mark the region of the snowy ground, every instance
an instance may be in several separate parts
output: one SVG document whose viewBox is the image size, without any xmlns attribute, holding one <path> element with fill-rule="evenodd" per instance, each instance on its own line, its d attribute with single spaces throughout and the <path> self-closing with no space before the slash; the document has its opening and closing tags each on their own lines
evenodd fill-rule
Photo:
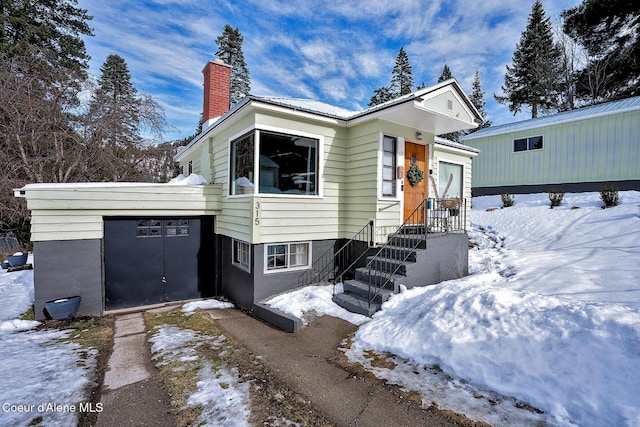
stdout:
<svg viewBox="0 0 640 427">
<path fill-rule="evenodd" d="M 486 211 L 501 206 L 500 196 L 473 198 L 471 237 L 479 246 L 470 252 L 470 276 L 430 287 L 413 289 L 394 296 L 371 320 L 361 326 L 350 349 L 345 350 L 350 360 L 362 363 L 382 378 L 422 394 L 424 403 L 437 405 L 495 425 L 521 425 L 640 426 L 640 237 L 640 192 L 621 192 L 621 206 L 603 210 L 597 193 L 567 194 L 561 207 L 550 209 L 547 194 L 517 195 L 514 207 Z M 299 316 L 318 300 L 315 310 L 321 315 L 331 292 L 327 286 L 323 296 L 304 290 L 278 297 L 273 301 L 278 307 Z M 389 354 L 388 359 L 397 365 L 394 369 L 374 368 L 368 350 Z M 326 313 L 341 316 L 340 311 L 332 306 Z M 539 408 L 543 413 L 532 411 L 530 407 Z"/>
<path fill-rule="evenodd" d="M 8 273 L 4 270 L 0 270 L 0 366 L 0 424 L 7 426 L 25 426 L 35 419 L 41 416 L 41 425 L 52 426 L 70 426 L 76 424 L 81 405 L 86 405 L 90 401 L 85 389 L 93 384 L 95 368 L 95 355 L 88 354 L 76 344 L 59 341 L 68 336 L 69 332 L 56 330 L 38 331 L 29 330 L 37 326 L 39 322 L 19 320 L 20 316 L 30 308 L 33 303 L 33 271 L 24 271 Z"/>
<path fill-rule="evenodd" d="M 422 394 L 425 405 L 435 404 L 496 425 L 521 425 L 640 426 L 640 223 L 640 192 L 621 192 L 621 206 L 602 211 L 597 193 L 567 194 L 561 208 L 549 209 L 546 194 L 516 196 L 516 206 L 487 212 L 486 208 L 501 206 L 499 197 L 473 198 L 471 237 L 479 246 L 470 252 L 470 277 L 434 286 L 409 290 L 392 297 L 372 319 L 348 313 L 331 302 L 331 287 L 309 287 L 274 298 L 270 303 L 307 320 L 323 314 L 342 317 L 360 326 L 350 349 L 344 349 L 350 359 L 362 363 L 380 377 Z M 33 302 L 33 273 L 29 271 L 8 273 L 0 271 L 0 287 L 0 413 L 1 425 L 26 425 L 37 416 L 42 416 L 44 425 L 74 425 L 76 414 L 49 406 L 39 412 L 38 404 L 78 405 L 86 399 L 84 392 L 92 377 L 91 361 L 82 368 L 80 348 L 57 340 L 68 333 L 63 331 L 31 331 L 36 323 L 17 320 Z M 192 404 L 229 400 L 236 403 L 203 416 L 203 421 L 213 423 L 236 418 L 241 425 L 246 418 L 247 391 L 240 382 L 236 385 L 233 372 L 214 372 L 203 364 L 198 390 L 192 395 Z M 189 361 L 194 332 L 165 326 L 153 341 L 156 353 Z M 372 367 L 370 350 L 382 353 L 395 365 L 395 369 Z M 183 307 L 187 314 L 194 306 Z M 541 414 L 527 408 L 540 408 Z"/>
</svg>

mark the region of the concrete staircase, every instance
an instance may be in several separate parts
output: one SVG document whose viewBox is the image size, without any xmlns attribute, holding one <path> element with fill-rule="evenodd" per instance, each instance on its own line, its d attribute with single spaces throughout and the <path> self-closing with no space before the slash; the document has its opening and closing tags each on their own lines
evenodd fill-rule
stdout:
<svg viewBox="0 0 640 427">
<path fill-rule="evenodd" d="M 410 265 L 416 263 L 418 251 L 426 249 L 426 231 L 424 227 L 414 226 L 404 226 L 397 232 L 389 236 L 389 241 L 373 256 L 366 257 L 366 266 L 355 269 L 355 278 L 351 280 L 345 280 L 343 284 L 344 292 L 333 296 L 333 301 L 337 304 L 349 311 L 371 317 L 391 295 L 399 292 L 400 285 L 406 280 L 411 271 Z"/>
</svg>

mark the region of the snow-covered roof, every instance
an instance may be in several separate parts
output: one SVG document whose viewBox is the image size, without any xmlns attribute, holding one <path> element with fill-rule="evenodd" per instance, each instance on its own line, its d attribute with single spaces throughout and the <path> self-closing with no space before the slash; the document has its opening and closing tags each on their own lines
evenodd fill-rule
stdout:
<svg viewBox="0 0 640 427">
<path fill-rule="evenodd" d="M 177 160 L 203 139 L 204 135 L 212 129 L 217 127 L 223 123 L 246 105 L 252 103 L 263 103 L 293 110 L 344 121 L 359 120 L 372 114 L 377 114 L 398 105 L 415 101 L 422 101 L 423 96 L 434 93 L 443 88 L 449 86 L 460 95 L 460 99 L 467 107 L 473 116 L 477 116 L 477 120 L 481 119 L 480 114 L 464 93 L 455 79 L 450 79 L 432 86 L 424 88 L 383 103 L 373 106 L 361 111 L 353 111 L 345 109 L 322 102 L 308 99 L 268 96 L 248 95 L 217 120 L 210 120 L 205 123 L 201 132 L 173 158 Z"/>
<path fill-rule="evenodd" d="M 480 152 L 480 150 L 476 148 L 453 141 L 440 137 L 436 136 L 434 139 L 435 144 L 449 147 L 465 151 L 476 154 Z"/>
<path fill-rule="evenodd" d="M 272 104 L 279 105 L 298 110 L 300 110 L 312 113 L 325 115 L 341 119 L 347 119 L 359 112 L 344 109 L 322 102 L 310 99 L 279 97 L 263 96 L 253 96 L 252 99 L 259 100 Z"/>
<path fill-rule="evenodd" d="M 512 132 L 538 128 L 546 126 L 562 124 L 580 120 L 584 120 L 629 111 L 640 110 L 640 96 L 620 100 L 586 107 L 547 116 L 500 125 L 489 127 L 460 138 L 464 141 Z"/>
</svg>

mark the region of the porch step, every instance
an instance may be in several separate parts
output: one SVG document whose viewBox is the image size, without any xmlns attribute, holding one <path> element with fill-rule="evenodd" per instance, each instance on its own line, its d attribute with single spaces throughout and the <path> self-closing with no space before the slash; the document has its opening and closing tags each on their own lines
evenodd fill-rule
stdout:
<svg viewBox="0 0 640 427">
<path fill-rule="evenodd" d="M 382 274 L 387 275 L 388 273 L 395 272 L 396 275 L 406 275 L 406 266 L 401 260 L 390 258 L 385 258 L 372 256 L 366 258 L 367 265 L 371 264 L 371 268 L 378 271 Z"/>
<path fill-rule="evenodd" d="M 379 255 L 384 258 L 405 259 L 406 262 L 416 262 L 416 254 L 417 254 L 415 250 L 403 247 L 389 246 L 384 248 L 380 251 Z"/>
<path fill-rule="evenodd" d="M 381 303 L 372 302 L 369 304 L 368 300 L 357 295 L 345 292 L 333 296 L 333 301 L 340 306 L 351 312 L 361 314 L 370 317 L 381 308 Z"/>
<path fill-rule="evenodd" d="M 365 267 L 361 267 L 356 269 L 356 275 L 355 280 L 359 281 L 368 285 L 369 281 L 369 269 Z M 397 275 L 393 275 L 386 284 L 385 288 L 389 289 L 396 293 L 399 292 L 399 284 L 398 280 L 404 276 Z M 372 285 L 381 285 L 384 279 L 386 279 L 386 275 L 379 271 L 373 270 L 372 281 Z"/>
<path fill-rule="evenodd" d="M 404 225 L 399 231 L 400 234 L 407 235 L 422 235 L 426 234 L 426 229 L 425 225 Z"/>
<path fill-rule="evenodd" d="M 422 249 L 426 249 L 427 242 L 426 239 L 426 234 L 394 234 L 389 236 L 389 244 L 395 247 L 408 248 Z"/>
<path fill-rule="evenodd" d="M 348 294 L 358 295 L 366 300 L 370 299 L 369 298 L 369 287 L 368 283 L 364 283 L 356 280 L 348 280 L 343 283 L 344 292 Z M 382 288 L 379 293 L 373 300 L 375 302 L 381 304 L 389 299 L 392 294 L 394 293 L 392 289 Z M 372 293 L 376 291 L 376 289 L 372 289 Z"/>
</svg>

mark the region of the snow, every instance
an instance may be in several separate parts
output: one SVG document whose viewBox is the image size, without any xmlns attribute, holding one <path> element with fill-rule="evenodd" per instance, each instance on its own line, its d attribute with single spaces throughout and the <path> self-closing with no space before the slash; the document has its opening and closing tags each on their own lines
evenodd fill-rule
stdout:
<svg viewBox="0 0 640 427">
<path fill-rule="evenodd" d="M 3 269 L 0 273 L 0 353 L 0 415 L 3 425 L 28 425 L 35 417 L 43 417 L 40 425 L 55 426 L 77 425 L 79 405 L 89 402 L 90 397 L 85 390 L 93 384 L 95 368 L 95 353 L 87 352 L 76 344 L 60 341 L 69 335 L 70 331 L 48 330 L 38 331 L 28 330 L 39 326 L 39 322 L 18 319 L 34 302 L 33 279 L 33 271 L 7 272 Z"/>
<path fill-rule="evenodd" d="M 209 300 L 198 301 L 194 301 L 183 305 L 181 311 L 188 315 L 192 314 L 195 310 L 200 309 L 206 310 L 209 309 L 222 309 L 233 308 L 235 304 L 228 302 L 224 302 L 219 300 L 213 299 L 207 299 Z"/>
<path fill-rule="evenodd" d="M 595 426 L 607 425 L 640 426 L 640 227 L 640 192 L 621 192 L 621 206 L 602 210 L 598 193 L 566 194 L 562 206 L 550 210 L 547 194 L 517 195 L 515 206 L 502 209 L 499 195 L 473 198 L 470 236 L 478 245 L 470 254 L 470 276 L 433 286 L 408 290 L 392 297 L 372 319 L 360 327 L 350 348 L 345 351 L 350 360 L 361 363 L 381 378 L 422 394 L 425 406 L 431 403 L 498 426 L 537 424 Z M 296 292 L 305 300 L 297 301 L 293 293 L 277 302 L 280 309 L 295 314 L 310 307 L 305 301 L 312 301 L 303 290 Z M 395 365 L 394 369 L 372 367 L 371 350 L 386 355 Z M 526 410 L 527 405 L 544 412 Z"/>
<path fill-rule="evenodd" d="M 433 286 L 404 290 L 390 299 L 372 319 L 347 312 L 331 302 L 332 286 L 311 286 L 271 298 L 267 303 L 310 322 L 323 313 L 343 318 L 360 326 L 349 348 L 342 349 L 352 361 L 361 363 L 379 377 L 421 394 L 425 407 L 434 404 L 498 426 L 519 425 L 594 426 L 640 426 L 640 192 L 621 192 L 621 206 L 603 210 L 597 193 L 566 194 L 562 206 L 550 210 L 547 194 L 516 195 L 516 205 L 502 210 L 499 196 L 473 198 L 470 237 L 478 246 L 469 252 L 470 276 Z M 85 361 L 76 345 L 58 341 L 68 331 L 25 331 L 38 323 L 18 320 L 33 302 L 33 271 L 0 273 L 0 404 L 25 405 L 48 403 L 75 405 L 88 399 L 83 390 L 91 383 L 92 359 Z M 238 381 L 236 372 L 200 363 L 194 347 L 209 339 L 212 346 L 223 342 L 224 337 L 206 337 L 167 324 L 159 329 L 153 345 L 158 362 L 167 356 L 200 364 L 198 387 L 187 404 L 207 407 L 200 422 L 211 425 L 247 425 L 248 385 Z M 73 425 L 77 415 L 68 411 L 20 412 L 16 406 L 1 410 L 4 425 L 24 425 L 40 414 L 45 425 Z M 183 306 L 185 314 L 199 308 L 220 307 L 222 303 L 208 300 Z M 372 361 L 372 350 L 395 366 L 387 369 Z"/>
<path fill-rule="evenodd" d="M 206 343 L 214 348 L 218 348 L 225 340 L 224 335 L 214 337 L 203 335 L 189 329 L 184 329 L 171 325 L 161 325 L 151 339 L 153 358 L 160 367 L 168 361 L 197 363 L 197 390 L 189 396 L 187 403 L 188 407 L 202 406 L 203 410 L 197 421 L 197 425 L 201 425 L 225 427 L 236 427 L 249 426 L 250 406 L 250 383 L 238 381 L 237 370 L 220 366 L 213 368 L 210 363 L 199 361 L 196 349 Z"/>
</svg>

